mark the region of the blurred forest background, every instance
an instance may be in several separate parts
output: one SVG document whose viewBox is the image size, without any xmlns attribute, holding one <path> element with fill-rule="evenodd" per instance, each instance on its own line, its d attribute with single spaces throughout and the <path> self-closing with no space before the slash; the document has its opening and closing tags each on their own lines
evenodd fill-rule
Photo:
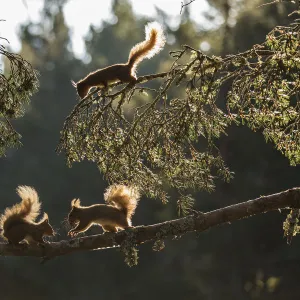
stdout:
<svg viewBox="0 0 300 300">
<path fill-rule="evenodd" d="M 297 279 L 300 274 L 300 239 L 294 239 L 290 247 L 283 238 L 282 223 L 286 215 L 274 212 L 213 229 L 200 235 L 188 234 L 178 240 L 166 241 L 166 248 L 160 252 L 153 252 L 151 243 L 140 246 L 138 266 L 130 268 L 124 263 L 124 258 L 118 250 L 80 253 L 57 258 L 42 266 L 36 258 L 10 257 L 0 257 L 0 299 L 10 300 L 23 299 L 144 299 L 202 299 L 206 300 L 253 299 L 275 300 L 298 298 L 300 290 Z M 43 210 L 49 213 L 51 223 L 60 234 L 54 240 L 66 238 L 66 232 L 62 220 L 67 216 L 72 198 L 79 197 L 85 205 L 103 201 L 103 191 L 107 184 L 95 166 L 89 163 L 76 164 L 70 169 L 66 166 L 63 153 L 58 156 L 55 152 L 64 120 L 76 103 L 76 93 L 70 82 L 85 76 L 88 72 L 107 65 L 126 61 L 130 48 L 144 38 L 144 25 L 148 20 L 134 14 L 131 5 L 126 1 L 114 1 L 112 8 L 113 22 L 104 22 L 100 28 L 91 27 L 86 40 L 87 57 L 91 58 L 89 63 L 84 63 L 74 57 L 70 42 L 70 30 L 64 22 L 63 7 L 66 1 L 45 0 L 42 22 L 38 24 L 28 23 L 19 28 L 22 47 L 20 54 L 40 72 L 40 90 L 33 96 L 32 103 L 24 117 L 13 123 L 22 136 L 23 148 L 8 150 L 6 157 L 0 159 L 1 211 L 19 200 L 15 192 L 16 185 L 30 185 L 36 188 L 43 203 Z M 213 24 L 216 16 L 227 21 L 219 26 L 211 26 L 211 30 L 205 30 L 190 19 L 189 10 L 193 9 L 192 4 L 182 13 L 180 26 L 176 29 L 168 27 L 169 15 L 157 9 L 157 20 L 165 25 L 169 38 L 164 51 L 151 60 L 141 64 L 139 75 L 167 70 L 171 62 L 167 52 L 186 44 L 196 48 L 210 44 L 207 55 L 222 55 L 246 50 L 255 44 L 263 42 L 267 33 L 275 26 L 287 24 L 290 20 L 287 16 L 292 10 L 291 6 L 283 3 L 259 7 L 261 1 L 231 1 L 230 11 L 227 1 L 208 0 L 217 16 L 207 15 L 207 20 Z M 219 182 L 214 193 L 197 193 L 196 209 L 207 211 L 279 191 L 299 185 L 299 167 L 290 167 L 288 160 L 266 142 L 260 133 L 254 133 L 244 127 L 231 127 L 228 136 L 220 139 L 220 148 L 224 159 L 235 175 L 230 184 Z M 177 218 L 176 200 L 166 205 L 154 200 L 142 199 L 133 220 L 134 225 L 155 223 Z M 89 233 L 101 232 L 99 228 L 93 228 Z M 220 103 L 225 102 L 220 94 Z"/>
</svg>

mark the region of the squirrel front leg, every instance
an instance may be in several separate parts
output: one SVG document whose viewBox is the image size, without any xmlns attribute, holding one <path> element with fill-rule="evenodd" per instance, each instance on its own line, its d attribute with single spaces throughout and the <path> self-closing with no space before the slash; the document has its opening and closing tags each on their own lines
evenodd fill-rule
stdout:
<svg viewBox="0 0 300 300">
<path fill-rule="evenodd" d="M 81 232 L 83 232 L 89 229 L 89 228 L 92 224 L 89 222 L 85 222 L 81 221 L 77 226 L 68 232 L 68 235 L 72 237 L 74 237 Z"/>
<path fill-rule="evenodd" d="M 48 241 L 44 241 L 43 237 L 41 237 L 37 239 L 33 242 L 31 242 L 31 244 L 35 244 L 41 247 L 45 248 L 47 243 L 48 245 L 49 243 Z"/>
<path fill-rule="evenodd" d="M 43 240 L 43 236 L 39 233 L 35 233 L 37 234 L 33 234 L 26 237 L 26 239 L 25 239 L 28 244 L 44 245 L 47 243 Z"/>
</svg>

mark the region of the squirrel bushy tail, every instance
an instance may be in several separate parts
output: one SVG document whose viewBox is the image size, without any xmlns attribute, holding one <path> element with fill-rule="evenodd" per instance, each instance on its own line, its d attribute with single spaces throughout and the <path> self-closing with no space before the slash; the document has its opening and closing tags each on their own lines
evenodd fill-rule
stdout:
<svg viewBox="0 0 300 300">
<path fill-rule="evenodd" d="M 27 186 L 18 186 L 16 190 L 22 201 L 9 208 L 6 209 L 0 220 L 0 227 L 5 231 L 10 228 L 13 223 L 22 221 L 23 220 L 30 222 L 35 221 L 39 214 L 41 205 L 38 195 L 35 189 L 31 187 Z"/>
<path fill-rule="evenodd" d="M 160 24 L 156 22 L 151 22 L 146 25 L 145 30 L 146 37 L 145 41 L 139 43 L 132 48 L 129 55 L 128 64 L 131 68 L 131 75 L 135 76 L 137 66 L 140 62 L 146 58 L 149 59 L 162 50 L 165 44 L 166 40 L 163 30 Z"/>
<path fill-rule="evenodd" d="M 109 187 L 108 187 L 104 194 L 104 198 L 107 203 L 113 205 L 123 212 L 126 216 L 130 226 L 131 226 L 131 218 L 135 211 L 140 197 L 140 193 L 136 187 L 121 185 L 113 185 Z"/>
</svg>

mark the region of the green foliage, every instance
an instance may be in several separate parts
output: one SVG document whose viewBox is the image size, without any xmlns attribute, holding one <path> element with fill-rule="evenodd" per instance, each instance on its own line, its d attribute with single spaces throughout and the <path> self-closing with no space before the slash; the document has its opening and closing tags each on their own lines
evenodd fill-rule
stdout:
<svg viewBox="0 0 300 300">
<path fill-rule="evenodd" d="M 163 250 L 165 248 L 165 244 L 163 240 L 159 239 L 160 240 L 156 240 L 154 243 L 152 248 L 154 252 L 155 251 L 158 252 Z"/>
<path fill-rule="evenodd" d="M 0 157 L 5 155 L 6 149 L 10 147 L 17 147 L 21 145 L 20 139 L 21 135 L 16 132 L 9 119 L 15 119 L 23 116 L 25 111 L 25 105 L 30 103 L 30 97 L 38 90 L 38 74 L 32 67 L 30 63 L 17 54 L 14 54 L 6 50 L 4 46 L 0 44 L 0 54 L 5 58 L 6 66 L 8 71 L 4 74 L 3 70 L 0 74 L 0 153 Z"/>
<path fill-rule="evenodd" d="M 128 233 L 127 236 L 126 240 L 121 244 L 120 249 L 123 253 L 125 257 L 124 262 L 130 267 L 134 266 L 138 264 L 138 250 L 136 247 L 136 246 L 133 241 L 134 240 L 134 236 L 132 233 Z"/>
<path fill-rule="evenodd" d="M 195 200 L 189 195 L 181 195 L 181 196 L 177 202 L 178 214 L 179 216 L 183 216 L 187 215 L 194 205 Z"/>
<path fill-rule="evenodd" d="M 300 164 L 299 119 L 300 61 L 300 23 L 297 22 L 286 27 L 277 27 L 268 34 L 265 43 L 255 46 L 252 51 L 249 51 L 242 55 L 237 55 L 232 62 L 234 66 L 239 68 L 236 72 L 231 91 L 228 95 L 228 105 L 233 111 L 237 113 L 237 118 L 246 123 L 253 131 L 262 130 L 267 141 L 272 141 L 277 149 L 281 151 L 284 155 L 288 157 L 292 165 Z"/>
<path fill-rule="evenodd" d="M 299 216 L 300 210 L 298 209 L 292 209 L 288 215 L 284 223 L 283 224 L 284 235 L 287 239 L 287 243 L 290 244 L 291 244 L 292 239 L 298 232 L 299 234 L 299 225 L 298 227 L 299 220 Z"/>
<path fill-rule="evenodd" d="M 151 89 L 127 86 L 118 92 L 103 93 L 99 96 L 91 96 L 81 101 L 66 120 L 62 134 L 59 149 L 66 152 L 68 164 L 87 159 L 98 164 L 100 170 L 110 182 L 123 182 L 138 185 L 149 197 L 157 197 L 166 202 L 168 197 L 165 191 L 166 184 L 184 194 L 190 189 L 213 191 L 216 177 L 228 181 L 232 175 L 226 166 L 217 148 L 217 140 L 225 133 L 231 122 L 247 124 L 253 131 L 263 128 L 265 137 L 270 140 L 295 164 L 299 162 L 299 120 L 298 103 L 294 98 L 299 92 L 300 77 L 299 42 L 299 23 L 294 23 L 287 27 L 278 27 L 269 33 L 265 42 L 261 45 L 255 45 L 252 49 L 238 55 L 229 55 L 224 58 L 216 57 L 211 58 L 188 46 L 184 46 L 182 50 L 170 52 L 174 60 L 169 73 L 160 75 L 164 79 L 159 89 Z M 227 113 L 217 106 L 218 95 L 222 87 L 231 82 L 231 87 L 227 95 Z M 131 103 L 133 96 L 146 90 L 152 96 L 144 106 L 136 106 Z M 185 95 L 181 97 L 169 98 L 168 93 L 171 87 L 185 87 Z"/>
<path fill-rule="evenodd" d="M 0 157 L 5 155 L 7 148 L 17 147 L 21 146 L 21 142 L 20 141 L 21 135 L 16 132 L 12 126 L 8 119 L 5 118 L 4 120 L 0 120 Z"/>
</svg>

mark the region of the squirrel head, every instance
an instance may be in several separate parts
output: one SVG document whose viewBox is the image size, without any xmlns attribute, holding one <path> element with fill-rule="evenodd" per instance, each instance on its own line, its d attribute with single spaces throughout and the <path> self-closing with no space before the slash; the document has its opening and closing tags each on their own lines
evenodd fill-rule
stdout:
<svg viewBox="0 0 300 300">
<path fill-rule="evenodd" d="M 45 236 L 54 236 L 55 234 L 55 233 L 51 225 L 50 225 L 48 216 L 45 212 L 44 215 L 42 219 L 39 223 L 40 228 L 42 229 Z"/>
<path fill-rule="evenodd" d="M 80 208 L 79 210 L 80 204 L 80 199 L 73 199 L 71 203 L 71 210 L 68 216 L 68 219 L 69 223 L 72 227 L 76 225 L 80 220 L 80 215 L 79 217 L 80 212 Z"/>
</svg>

